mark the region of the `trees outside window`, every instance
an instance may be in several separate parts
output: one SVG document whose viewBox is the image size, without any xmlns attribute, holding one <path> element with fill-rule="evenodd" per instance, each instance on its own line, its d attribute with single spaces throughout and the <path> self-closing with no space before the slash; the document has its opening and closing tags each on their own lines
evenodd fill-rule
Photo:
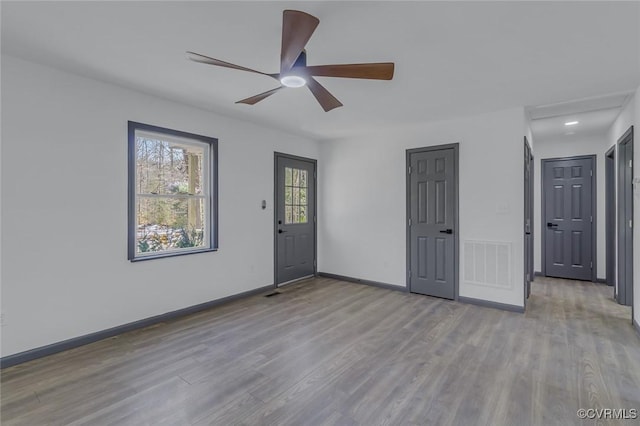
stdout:
<svg viewBox="0 0 640 426">
<path fill-rule="evenodd" d="M 217 139 L 139 123 L 129 122 L 129 260 L 139 260 L 213 250 L 217 249 L 216 227 L 217 193 L 216 189 Z"/>
</svg>

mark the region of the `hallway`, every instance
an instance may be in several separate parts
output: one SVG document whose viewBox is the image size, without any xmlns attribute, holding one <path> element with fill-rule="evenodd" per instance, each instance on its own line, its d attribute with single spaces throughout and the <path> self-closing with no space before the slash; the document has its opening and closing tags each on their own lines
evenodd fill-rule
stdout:
<svg viewBox="0 0 640 426">
<path fill-rule="evenodd" d="M 537 371 L 533 397 L 549 412 L 560 410 L 563 405 L 568 413 L 575 408 L 640 408 L 640 339 L 631 325 L 631 308 L 617 304 L 613 298 L 613 287 L 589 282 L 540 277 L 535 278 L 525 317 L 532 321 L 533 341 L 538 343 L 532 348 L 532 368 Z M 567 424 L 571 424 L 577 420 L 566 417 Z M 564 388 L 568 392 L 553 392 Z M 620 424 L 613 420 L 611 424 Z"/>
</svg>

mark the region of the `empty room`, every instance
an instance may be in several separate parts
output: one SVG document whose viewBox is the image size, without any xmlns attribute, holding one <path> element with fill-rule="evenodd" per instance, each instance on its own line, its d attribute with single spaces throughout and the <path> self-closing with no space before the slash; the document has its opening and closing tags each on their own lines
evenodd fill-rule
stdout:
<svg viewBox="0 0 640 426">
<path fill-rule="evenodd" d="M 640 124 L 640 1 L 459 2 L 399 1 L 1 1 L 0 423 L 7 426 L 76 425 L 633 425 L 640 420 L 640 231 L 640 148 L 635 140 Z"/>
</svg>

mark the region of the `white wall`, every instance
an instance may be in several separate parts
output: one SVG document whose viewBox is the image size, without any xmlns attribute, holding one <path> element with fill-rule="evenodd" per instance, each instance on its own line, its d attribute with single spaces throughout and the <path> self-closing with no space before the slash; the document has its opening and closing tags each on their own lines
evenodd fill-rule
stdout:
<svg viewBox="0 0 640 426">
<path fill-rule="evenodd" d="M 527 115 L 525 112 L 525 135 L 532 149 L 532 152 L 534 152 L 534 143 L 533 136 L 531 128 L 531 120 L 528 113 Z"/>
<path fill-rule="evenodd" d="M 618 140 L 634 123 L 636 110 L 635 105 L 637 101 L 637 92 L 625 105 L 617 118 L 608 131 L 607 140 L 608 138 L 608 144 L 607 149 L 617 144 Z"/>
<path fill-rule="evenodd" d="M 523 307 L 523 141 L 525 122 L 523 107 L 460 119 L 401 128 L 355 138 L 322 142 L 321 149 L 319 263 L 319 271 L 402 286 L 406 286 L 406 180 L 405 161 L 406 149 L 460 142 L 460 241 L 472 240 L 510 242 L 512 246 L 512 272 L 509 288 L 501 288 L 476 285 L 460 280 L 460 295 Z M 461 249 L 461 265 L 464 265 L 464 253 Z"/>
<path fill-rule="evenodd" d="M 197 109 L 9 57 L 2 56 L 2 311 L 6 325 L 2 329 L 2 356 L 8 355 L 170 311 L 268 285 L 273 283 L 273 152 L 278 151 L 315 158 L 319 152 L 316 142 Z M 219 252 L 201 254 L 131 263 L 127 259 L 127 120 L 141 122 L 219 138 Z M 267 199 L 268 210 L 261 210 L 260 201 Z"/>
<path fill-rule="evenodd" d="M 535 162 L 534 195 L 534 268 L 537 272 L 541 272 L 541 235 L 542 231 L 541 218 L 541 201 L 542 159 L 565 157 L 596 154 L 596 199 L 597 203 L 596 220 L 596 245 L 597 251 L 596 262 L 596 272 L 598 278 L 604 279 L 606 275 L 605 236 L 605 169 L 604 154 L 608 148 L 608 139 L 605 133 L 574 137 L 566 137 L 555 139 L 537 139 L 534 151 Z"/>
</svg>

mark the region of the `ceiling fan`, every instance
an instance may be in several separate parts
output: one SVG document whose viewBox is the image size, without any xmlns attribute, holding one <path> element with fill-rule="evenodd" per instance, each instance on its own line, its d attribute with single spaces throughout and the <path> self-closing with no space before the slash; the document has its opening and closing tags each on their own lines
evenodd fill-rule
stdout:
<svg viewBox="0 0 640 426">
<path fill-rule="evenodd" d="M 246 104 L 253 105 L 260 101 L 285 88 L 297 88 L 307 86 L 324 110 L 327 112 L 343 105 L 330 92 L 313 78 L 317 76 L 385 80 L 392 80 L 394 71 L 394 62 L 378 63 L 348 64 L 307 66 L 305 47 L 319 23 L 319 19 L 304 12 L 293 10 L 284 10 L 283 17 L 280 72 L 272 74 L 265 73 L 192 52 L 187 52 L 189 59 L 197 62 L 261 74 L 274 78 L 280 82 L 280 86 L 265 92 L 236 102 Z"/>
</svg>

